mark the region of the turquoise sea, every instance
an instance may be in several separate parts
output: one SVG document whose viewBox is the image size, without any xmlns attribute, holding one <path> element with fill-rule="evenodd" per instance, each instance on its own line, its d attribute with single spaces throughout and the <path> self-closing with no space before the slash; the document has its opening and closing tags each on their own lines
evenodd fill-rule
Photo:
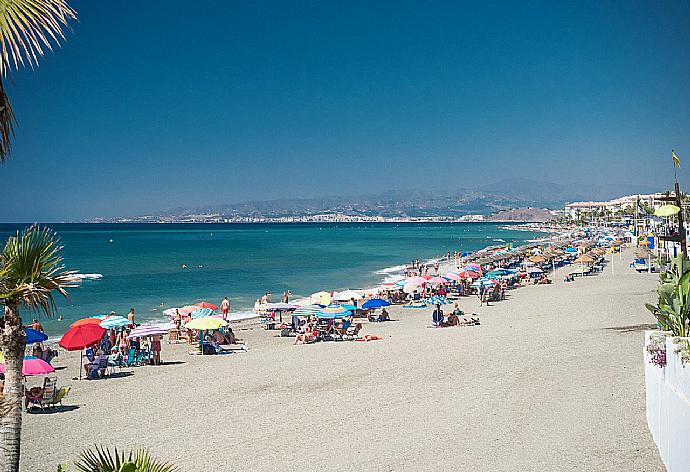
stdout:
<svg viewBox="0 0 690 472">
<path fill-rule="evenodd" d="M 291 290 L 293 300 L 321 290 L 369 287 L 381 282 L 394 268 L 415 258 L 426 260 L 454 250 L 469 252 L 504 241 L 518 244 L 540 235 L 532 232 L 505 230 L 491 223 L 369 223 L 325 224 L 53 224 L 64 245 L 65 266 L 90 276 L 79 287 L 72 289 L 70 299 L 58 301 L 58 312 L 64 319 L 42 319 L 46 332 L 52 336 L 61 335 L 75 319 L 111 311 L 124 315 L 133 307 L 138 322 L 161 319 L 163 309 L 204 300 L 218 305 L 225 295 L 231 299 L 232 312 L 249 312 L 256 299 L 266 291 L 272 292 L 274 300 L 278 302 L 284 290 Z M 0 224 L 0 235 L 3 241 L 22 225 Z M 23 316 L 28 322 L 33 315 L 25 312 Z"/>
</svg>

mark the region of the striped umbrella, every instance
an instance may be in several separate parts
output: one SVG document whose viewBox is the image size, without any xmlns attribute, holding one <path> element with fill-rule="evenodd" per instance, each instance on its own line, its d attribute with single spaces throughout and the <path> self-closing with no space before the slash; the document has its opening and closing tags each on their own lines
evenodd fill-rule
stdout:
<svg viewBox="0 0 690 472">
<path fill-rule="evenodd" d="M 105 329 L 109 329 L 123 327 L 132 323 L 126 318 L 120 316 L 112 315 L 100 322 L 100 326 Z"/>
<path fill-rule="evenodd" d="M 306 317 L 309 316 L 317 316 L 321 309 L 320 305 L 307 305 L 299 308 L 294 311 L 293 315 Z"/>
<path fill-rule="evenodd" d="M 213 314 L 213 310 L 209 308 L 200 308 L 193 312 L 192 312 L 190 316 L 194 319 L 202 318 L 207 317 Z"/>
</svg>

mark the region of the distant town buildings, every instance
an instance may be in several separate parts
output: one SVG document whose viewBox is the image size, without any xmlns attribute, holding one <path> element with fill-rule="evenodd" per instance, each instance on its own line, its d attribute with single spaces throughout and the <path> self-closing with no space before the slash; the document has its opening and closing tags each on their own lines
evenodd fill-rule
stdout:
<svg viewBox="0 0 690 472">
<path fill-rule="evenodd" d="M 575 202 L 565 205 L 564 214 L 574 219 L 602 210 L 605 210 L 613 214 L 619 211 L 624 211 L 629 208 L 634 212 L 639 201 L 640 205 L 644 207 L 648 207 L 653 210 L 664 203 L 658 200 L 665 195 L 661 193 L 654 194 L 638 195 L 632 195 L 621 197 L 607 201 L 587 201 Z"/>
</svg>

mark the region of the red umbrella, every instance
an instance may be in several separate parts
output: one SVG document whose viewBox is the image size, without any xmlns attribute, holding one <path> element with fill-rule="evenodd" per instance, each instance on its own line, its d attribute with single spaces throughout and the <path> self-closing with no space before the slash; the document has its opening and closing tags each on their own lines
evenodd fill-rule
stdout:
<svg viewBox="0 0 690 472">
<path fill-rule="evenodd" d="M 71 327 L 75 327 L 88 324 L 94 324 L 99 325 L 103 320 L 96 318 L 85 318 L 78 320 L 71 325 Z"/>
<path fill-rule="evenodd" d="M 212 310 L 217 310 L 218 308 L 218 306 L 208 302 L 203 301 L 205 302 L 200 302 L 195 304 L 194 306 L 196 306 L 200 308 L 208 308 Z"/>
<path fill-rule="evenodd" d="M 105 334 L 106 330 L 97 324 L 86 323 L 76 326 L 72 326 L 63 336 L 59 342 L 60 346 L 69 351 L 80 350 L 84 348 L 98 343 Z M 80 375 L 79 377 L 81 380 L 82 366 L 83 359 L 80 353 Z"/>
</svg>

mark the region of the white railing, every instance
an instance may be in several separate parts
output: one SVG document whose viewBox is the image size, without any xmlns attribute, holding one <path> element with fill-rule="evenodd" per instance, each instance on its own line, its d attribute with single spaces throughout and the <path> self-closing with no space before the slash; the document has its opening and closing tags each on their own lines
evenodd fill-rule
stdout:
<svg viewBox="0 0 690 472">
<path fill-rule="evenodd" d="M 650 335 L 659 331 L 646 331 L 645 336 L 644 361 L 645 365 L 646 400 L 647 422 L 653 438 L 658 448 L 662 460 L 669 472 L 685 472 L 690 471 L 690 448 L 688 444 L 690 437 L 690 364 L 683 366 L 679 354 L 675 353 L 674 337 L 669 335 L 666 339 L 666 367 L 660 367 L 651 363 L 651 356 L 646 347 L 650 342 Z"/>
</svg>

